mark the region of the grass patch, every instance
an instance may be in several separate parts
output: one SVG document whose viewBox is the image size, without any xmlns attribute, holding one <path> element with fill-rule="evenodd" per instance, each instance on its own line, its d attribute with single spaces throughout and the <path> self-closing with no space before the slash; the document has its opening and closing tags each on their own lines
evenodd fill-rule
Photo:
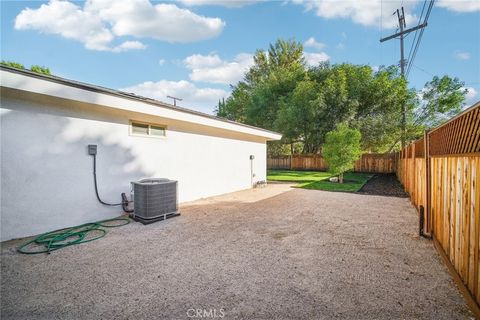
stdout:
<svg viewBox="0 0 480 320">
<path fill-rule="evenodd" d="M 344 184 L 330 182 L 329 179 L 332 175 L 326 172 L 308 171 L 299 171 L 277 170 L 268 170 L 267 175 L 267 180 L 272 181 L 294 182 L 298 183 L 295 187 L 307 189 L 330 191 L 356 192 L 374 175 L 363 173 L 354 173 L 350 172 L 344 174 Z"/>
</svg>

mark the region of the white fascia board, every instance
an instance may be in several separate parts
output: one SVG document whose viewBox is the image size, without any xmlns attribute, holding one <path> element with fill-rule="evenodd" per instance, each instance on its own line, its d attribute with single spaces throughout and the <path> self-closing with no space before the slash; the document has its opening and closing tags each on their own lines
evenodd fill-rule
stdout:
<svg viewBox="0 0 480 320">
<path fill-rule="evenodd" d="M 121 110 L 136 112 L 202 125 L 266 138 L 266 140 L 277 140 L 281 139 L 282 135 L 277 133 L 257 128 L 215 118 L 196 114 L 180 110 L 176 110 L 142 101 L 138 101 L 132 98 L 131 99 L 110 94 L 83 89 L 44 79 L 7 71 L 1 70 L 0 85 L 4 87 L 66 99 L 92 104 L 105 106 Z"/>
</svg>

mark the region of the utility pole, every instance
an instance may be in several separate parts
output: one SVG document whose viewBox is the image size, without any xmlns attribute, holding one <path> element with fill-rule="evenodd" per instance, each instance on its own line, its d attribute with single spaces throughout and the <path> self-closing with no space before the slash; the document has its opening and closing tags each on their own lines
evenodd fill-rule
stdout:
<svg viewBox="0 0 480 320">
<path fill-rule="evenodd" d="M 405 36 L 411 32 L 427 27 L 427 22 L 420 24 L 415 27 L 409 29 L 405 29 L 406 25 L 405 16 L 403 7 L 401 7 L 401 13 L 397 8 L 396 12 L 398 19 L 399 27 L 400 31 L 399 32 L 384 38 L 380 39 L 380 42 L 384 42 L 391 39 L 400 38 L 400 63 L 401 76 L 405 78 L 405 66 L 408 64 L 404 57 L 404 40 Z M 406 106 L 404 103 L 402 106 L 402 121 L 401 125 L 402 129 L 402 138 L 401 136 L 402 150 L 405 146 L 406 140 Z"/>
<path fill-rule="evenodd" d="M 178 101 L 176 100 L 180 101 L 184 100 L 182 99 L 177 97 L 171 96 L 167 96 L 167 98 L 173 99 L 174 105 L 175 106 L 177 106 L 176 102 Z"/>
</svg>

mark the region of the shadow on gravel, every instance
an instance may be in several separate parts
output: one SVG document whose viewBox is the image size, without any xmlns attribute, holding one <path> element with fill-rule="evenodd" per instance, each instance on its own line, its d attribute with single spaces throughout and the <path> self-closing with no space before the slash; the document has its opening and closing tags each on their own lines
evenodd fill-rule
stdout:
<svg viewBox="0 0 480 320">
<path fill-rule="evenodd" d="M 393 197 L 408 197 L 408 194 L 404 190 L 397 178 L 395 174 L 375 174 L 357 193 L 361 194 L 372 195 L 388 196 Z"/>
</svg>

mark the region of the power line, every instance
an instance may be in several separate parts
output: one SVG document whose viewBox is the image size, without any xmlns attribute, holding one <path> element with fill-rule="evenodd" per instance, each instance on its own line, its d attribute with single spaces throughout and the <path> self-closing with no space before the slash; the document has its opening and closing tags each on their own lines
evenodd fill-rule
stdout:
<svg viewBox="0 0 480 320">
<path fill-rule="evenodd" d="M 410 65 L 421 71 L 422 71 L 427 74 L 431 76 L 435 76 L 433 74 L 422 68 L 412 63 Z"/>
<path fill-rule="evenodd" d="M 400 42 L 400 66 L 401 76 L 405 79 L 405 72 L 406 62 L 404 54 L 404 38 L 410 33 L 421 29 L 423 30 L 428 25 L 425 23 L 423 23 L 411 28 L 407 29 L 406 24 L 404 8 L 402 7 L 396 10 L 396 14 L 398 19 L 399 27 L 399 32 L 395 32 L 394 34 L 380 39 L 380 43 L 388 40 L 395 39 L 399 38 Z M 402 103 L 401 110 L 402 119 L 401 120 L 401 125 L 402 137 L 401 135 L 402 149 L 405 145 L 406 139 L 406 114 L 407 112 L 405 103 Z"/>
<path fill-rule="evenodd" d="M 410 72 L 412 66 L 419 48 L 424 31 L 423 27 L 420 31 L 419 36 L 415 45 L 415 47 L 410 61 L 407 70 L 406 75 L 407 79 Z M 435 0 L 431 0 L 433 1 L 430 1 L 429 6 L 425 15 L 424 24 L 426 25 L 428 21 L 429 16 L 433 7 Z"/>
<path fill-rule="evenodd" d="M 411 48 L 410 49 L 409 54 L 407 60 L 408 61 L 410 61 L 411 55 L 412 54 L 414 45 L 417 38 L 418 30 L 416 30 L 415 33 Z M 426 4 L 426 0 L 425 0 L 423 4 L 422 10 L 417 24 L 421 24 L 420 23 L 422 19 Z"/>
</svg>

